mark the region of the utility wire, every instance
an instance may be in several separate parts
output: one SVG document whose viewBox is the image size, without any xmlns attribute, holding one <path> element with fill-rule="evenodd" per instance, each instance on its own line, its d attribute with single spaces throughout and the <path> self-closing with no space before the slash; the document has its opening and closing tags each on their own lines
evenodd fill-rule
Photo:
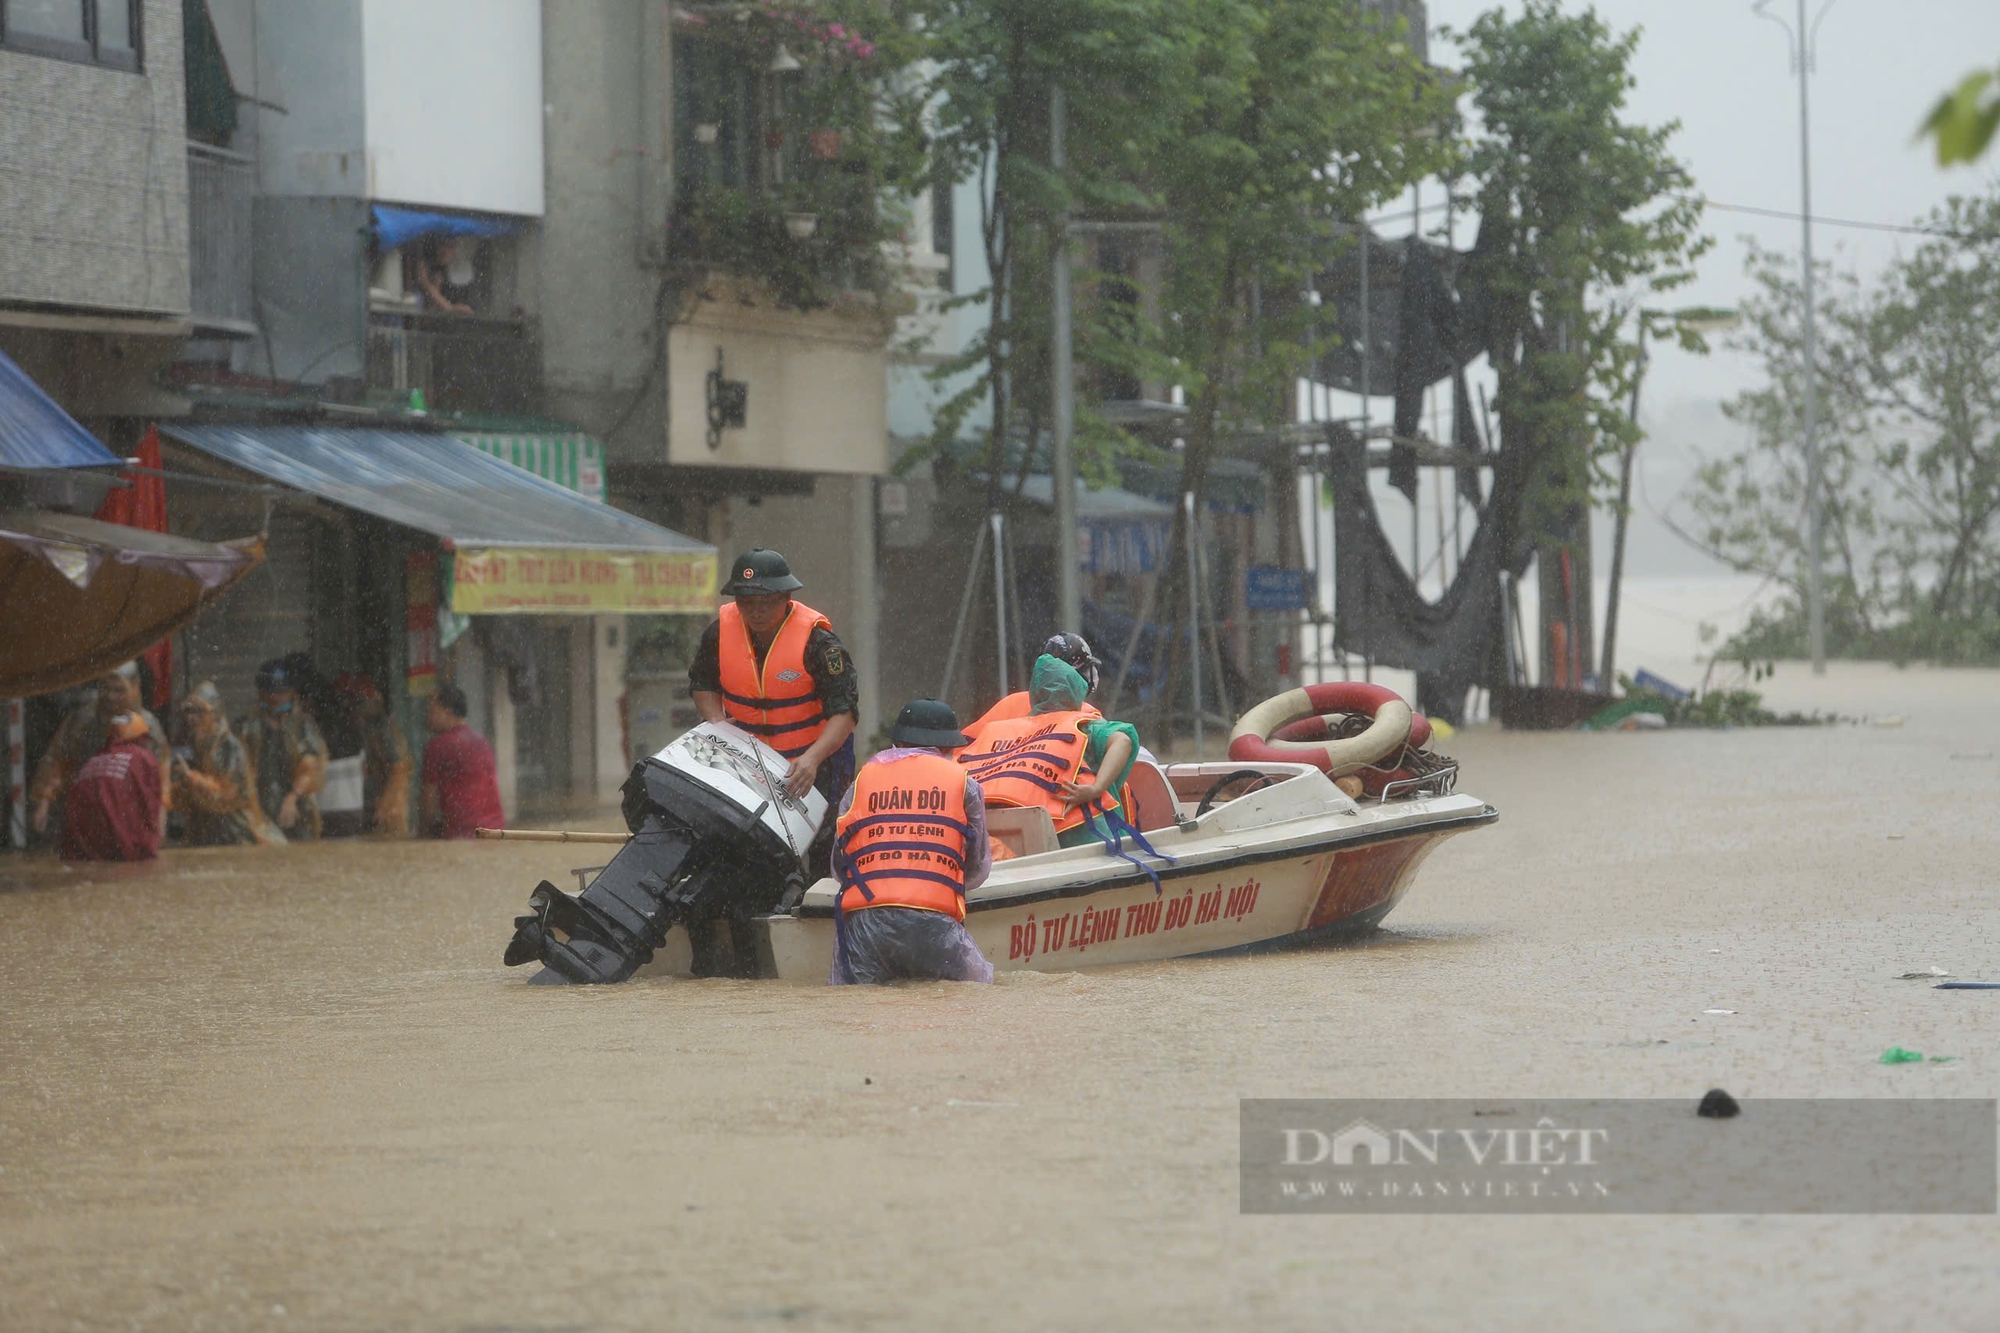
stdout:
<svg viewBox="0 0 2000 1333">
<path fill-rule="evenodd" d="M 1811 220 L 1817 225 L 1891 233 L 1926 235 L 1947 239 L 1975 242 L 2000 241 L 2000 233 L 1986 232 L 1965 232 L 1917 224 L 1900 224 L 1832 218 L 1814 214 Z M 1699 200 L 1707 208 L 1790 221 L 1801 221 L 1803 214 L 1791 211 L 1724 203 L 1698 196 L 1689 196 Z"/>
<path fill-rule="evenodd" d="M 1918 224 L 1903 224 L 1835 218 L 1814 214 L 1812 220 L 1815 225 L 1889 233 L 1922 235 L 1967 242 L 2000 242 L 2000 233 L 1959 231 Z M 1802 220 L 1802 215 L 1795 211 L 1726 203 L 1699 195 L 1678 195 L 1674 197 L 1696 201 L 1710 209 L 1795 222 Z M 1423 205 L 1419 212 L 1429 214 L 1456 208 L 1477 214 L 1477 195 L 1465 195 L 1441 202 Z M 1369 226 L 1383 226 L 1406 220 L 1411 216 L 1413 210 L 1405 208 L 1396 212 L 1368 218 Z"/>
</svg>

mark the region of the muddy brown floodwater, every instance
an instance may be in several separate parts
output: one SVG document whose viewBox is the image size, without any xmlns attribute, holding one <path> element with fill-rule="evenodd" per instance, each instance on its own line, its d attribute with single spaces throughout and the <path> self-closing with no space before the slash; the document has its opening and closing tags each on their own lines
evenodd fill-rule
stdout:
<svg viewBox="0 0 2000 1333">
<path fill-rule="evenodd" d="M 498 958 L 528 887 L 588 860 L 576 847 L 363 845 L 173 854 L 152 873 L 124 877 L 17 862 L 0 873 L 0 1327 L 9 1330 L 912 1328 L 1972 1328 L 2000 1320 L 2000 1225 L 1994 1217 L 1241 1217 L 1236 1203 L 1239 1096 L 1655 1096 L 1977 1096 L 2000 1094 L 2000 993 L 1939 991 L 1893 974 L 1936 964 L 1964 978 L 2000 979 L 2000 676 L 1850 668 L 1818 684 L 1787 668 L 1777 698 L 1906 716 L 1904 726 L 1608 736 L 1462 734 L 1463 787 L 1500 807 L 1502 823 L 1446 844 L 1372 943 L 1308 953 L 1006 978 L 997 986 L 827 990 L 765 983 L 664 981 L 597 990 L 531 989 Z M 1960 1060 L 1886 1068 L 1875 1058 L 1892 1043 Z"/>
</svg>

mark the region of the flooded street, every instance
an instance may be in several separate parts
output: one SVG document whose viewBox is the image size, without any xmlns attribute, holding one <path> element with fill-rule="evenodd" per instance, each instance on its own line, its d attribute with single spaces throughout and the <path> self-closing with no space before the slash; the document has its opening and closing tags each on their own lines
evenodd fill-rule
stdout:
<svg viewBox="0 0 2000 1333">
<path fill-rule="evenodd" d="M 2000 1095 L 2000 998 L 1890 978 L 1935 964 L 1965 979 L 2000 980 L 1995 803 L 2000 797 L 2000 682 L 1994 675 L 1837 667 L 1828 683 L 1782 675 L 1771 700 L 1906 716 L 1905 726 L 1593 736 L 1461 734 L 1462 787 L 1501 808 L 1500 826 L 1447 842 L 1372 943 L 1307 953 L 1005 978 L 994 987 L 790 988 L 774 983 L 664 981 L 591 991 L 530 988 L 498 958 L 529 887 L 591 861 L 590 847 L 332 844 L 282 850 L 174 852 L 155 871 L 118 877 L 36 863 L 1 867 L 0 1328 L 39 1329 L 649 1329 L 707 1327 L 1303 1328 L 1380 1321 L 1384 1327 L 1972 1327 L 2000 1308 L 2000 1223 L 1993 1217 L 1239 1217 L 1236 1102 L 1242 1096 L 1698 1096 L 1717 1084 L 1742 1097 Z M 1888 1068 L 1875 1059 L 1891 1043 L 1959 1060 Z"/>
</svg>

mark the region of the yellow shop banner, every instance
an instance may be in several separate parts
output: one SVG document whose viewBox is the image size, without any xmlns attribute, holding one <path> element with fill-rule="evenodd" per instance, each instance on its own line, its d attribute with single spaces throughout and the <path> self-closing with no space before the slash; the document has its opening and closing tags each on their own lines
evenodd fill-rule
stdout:
<svg viewBox="0 0 2000 1333">
<path fill-rule="evenodd" d="M 450 610 L 459 614 L 534 614 L 713 613 L 717 581 L 717 560 L 713 552 L 671 552 L 637 553 L 529 548 L 459 548 L 455 553 Z"/>
</svg>

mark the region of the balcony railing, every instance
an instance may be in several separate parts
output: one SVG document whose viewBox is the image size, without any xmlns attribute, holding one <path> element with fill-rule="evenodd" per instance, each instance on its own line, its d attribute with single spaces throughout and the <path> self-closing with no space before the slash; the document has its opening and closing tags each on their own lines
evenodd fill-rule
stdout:
<svg viewBox="0 0 2000 1333">
<path fill-rule="evenodd" d="M 202 329 L 241 335 L 255 332 L 255 314 L 252 290 L 252 203 L 256 185 L 254 164 L 246 157 L 191 141 L 187 146 L 189 182 L 190 298 L 193 321 Z"/>
<path fill-rule="evenodd" d="M 437 411 L 537 414 L 542 408 L 541 350 L 532 322 L 523 319 L 419 313 L 390 313 L 378 310 L 370 316 L 365 381 L 370 393 L 407 403 L 413 390 L 421 393 L 426 407 Z"/>
</svg>

